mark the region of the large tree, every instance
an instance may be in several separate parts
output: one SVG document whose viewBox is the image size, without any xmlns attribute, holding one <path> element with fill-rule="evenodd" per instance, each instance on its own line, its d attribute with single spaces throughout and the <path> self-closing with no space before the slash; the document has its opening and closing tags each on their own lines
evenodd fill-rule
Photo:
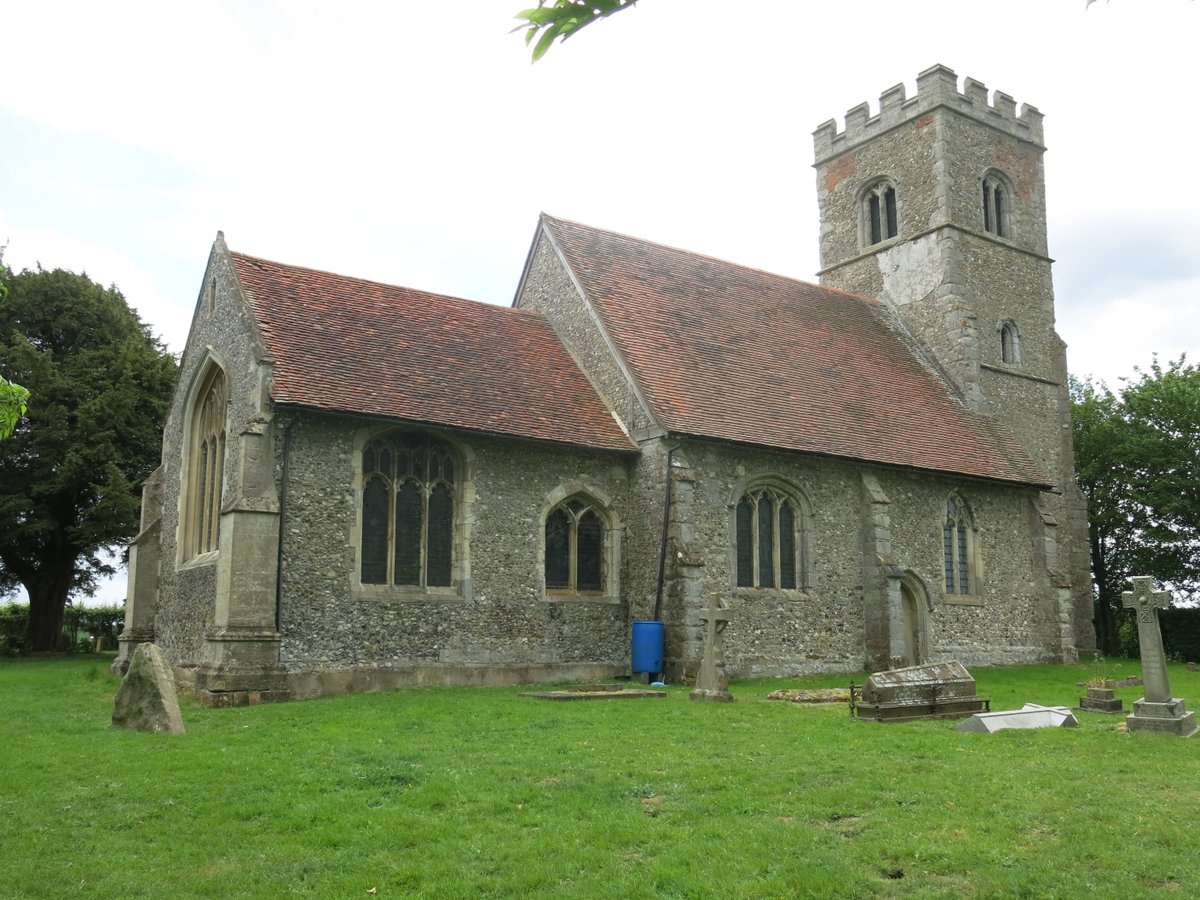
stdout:
<svg viewBox="0 0 1200 900">
<path fill-rule="evenodd" d="M 18 421 L 25 413 L 27 408 L 28 392 L 23 386 L 10 382 L 0 373 L 0 441 L 9 436 L 15 428 Z M 0 247 L 0 301 L 7 295 L 6 279 L 7 270 L 3 262 L 3 247 Z"/>
<path fill-rule="evenodd" d="M 113 572 L 100 552 L 134 536 L 139 525 L 139 493 L 144 480 L 157 464 L 161 441 L 161 427 L 175 375 L 175 362 L 114 287 L 105 289 L 85 276 L 62 270 L 39 270 L 9 276 L 7 296 L 0 298 L 0 368 L 31 390 L 30 408 L 9 439 L 0 443 L 0 593 L 24 586 L 30 598 L 30 643 L 34 650 L 54 650 L 60 643 L 64 607 L 71 592 L 91 593 L 99 576 Z"/>
<path fill-rule="evenodd" d="M 1096 623 L 1098 646 L 1108 654 L 1119 650 L 1118 621 L 1121 613 L 1121 593 L 1132 575 L 1149 575 L 1171 586 L 1175 593 L 1191 600 L 1200 596 L 1200 369 L 1182 359 L 1163 366 L 1156 362 L 1116 392 L 1088 381 L 1072 383 L 1075 446 L 1078 478 L 1087 499 L 1096 596 Z"/>
</svg>

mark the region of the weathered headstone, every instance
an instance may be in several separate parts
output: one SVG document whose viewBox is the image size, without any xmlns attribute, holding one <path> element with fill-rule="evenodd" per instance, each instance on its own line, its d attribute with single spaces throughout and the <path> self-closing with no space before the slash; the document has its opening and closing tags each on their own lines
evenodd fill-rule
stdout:
<svg viewBox="0 0 1200 900">
<path fill-rule="evenodd" d="M 1068 707 L 1058 706 L 1044 706 L 1027 702 L 1022 709 L 977 713 L 965 720 L 956 727 L 956 731 L 965 732 L 991 733 L 1007 729 L 1028 729 L 1058 727 L 1078 727 L 1078 721 Z"/>
<path fill-rule="evenodd" d="M 1110 714 L 1124 711 L 1123 701 L 1115 696 L 1115 689 L 1108 687 L 1099 687 L 1089 686 L 1085 697 L 1081 697 L 1079 706 L 1080 710 Z"/>
<path fill-rule="evenodd" d="M 730 610 L 721 606 L 715 594 L 710 594 L 708 607 L 701 613 L 701 618 L 705 623 L 704 653 L 694 689 L 690 695 L 691 699 L 724 702 L 729 702 L 734 699 L 728 690 L 728 679 L 725 673 L 725 663 L 723 649 L 723 633 L 732 615 Z"/>
<path fill-rule="evenodd" d="M 1188 711 L 1182 699 L 1172 698 L 1167 676 L 1165 654 L 1156 610 L 1170 607 L 1170 595 L 1165 591 L 1153 592 L 1153 578 L 1146 576 L 1131 577 L 1133 590 L 1122 593 L 1122 606 L 1136 610 L 1143 680 L 1145 696 L 1134 703 L 1134 712 L 1125 718 L 1129 731 L 1151 731 L 1189 737 L 1197 732 L 1195 713 Z"/>
<path fill-rule="evenodd" d="M 897 722 L 923 718 L 962 718 L 985 709 L 989 701 L 976 695 L 976 681 L 959 661 L 907 667 L 873 673 L 862 688 L 860 697 L 853 701 L 853 712 L 858 718 L 889 722 Z M 852 687 L 852 694 L 859 689 Z"/>
<path fill-rule="evenodd" d="M 113 726 L 131 730 L 172 733 L 184 733 L 184 728 L 172 672 L 161 649 L 152 643 L 138 644 L 116 698 L 112 718 Z"/>
</svg>

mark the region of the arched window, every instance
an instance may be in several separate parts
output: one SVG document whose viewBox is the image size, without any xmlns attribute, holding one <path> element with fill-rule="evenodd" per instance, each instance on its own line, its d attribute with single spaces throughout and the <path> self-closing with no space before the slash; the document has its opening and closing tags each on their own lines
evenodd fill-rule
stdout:
<svg viewBox="0 0 1200 900">
<path fill-rule="evenodd" d="M 898 234 L 898 218 L 896 192 L 891 182 L 886 180 L 881 180 L 868 187 L 862 198 L 863 225 L 862 230 L 864 245 L 868 246 L 876 244 L 894 237 Z"/>
<path fill-rule="evenodd" d="M 800 502 L 775 487 L 763 487 L 746 491 L 737 501 L 735 513 L 736 552 L 736 584 L 740 587 L 796 589 L 808 587 L 807 516 Z"/>
<path fill-rule="evenodd" d="M 1020 363 L 1020 336 L 1016 324 L 1011 320 L 1007 320 L 1000 325 L 1000 345 L 1002 361 L 1007 364 L 1016 365 Z"/>
<path fill-rule="evenodd" d="M 970 512 L 964 501 L 956 496 L 951 496 L 947 502 L 945 522 L 943 528 L 945 590 L 947 594 L 969 595 L 979 593 L 976 541 L 974 525 Z"/>
<path fill-rule="evenodd" d="M 982 182 L 982 209 L 984 230 L 999 237 L 1011 237 L 1011 214 L 1010 207 L 1012 194 L 1006 180 L 998 173 L 993 172 L 986 175 Z"/>
<path fill-rule="evenodd" d="M 202 383 L 193 412 L 190 449 L 188 463 L 188 482 L 183 545 L 188 559 L 218 550 L 220 529 L 219 521 L 222 492 L 226 437 L 227 390 L 225 376 L 220 367 L 213 365 Z"/>
<path fill-rule="evenodd" d="M 456 497 L 455 465 L 452 453 L 445 445 L 420 435 L 394 433 L 369 440 L 362 452 L 362 521 L 360 551 L 360 579 L 362 584 L 432 587 L 452 587 L 454 532 Z"/>
<path fill-rule="evenodd" d="M 605 591 L 606 555 L 606 526 L 601 512 L 588 497 L 576 495 L 558 504 L 547 514 L 544 532 L 544 565 L 545 587 L 548 592 L 599 593 Z"/>
</svg>

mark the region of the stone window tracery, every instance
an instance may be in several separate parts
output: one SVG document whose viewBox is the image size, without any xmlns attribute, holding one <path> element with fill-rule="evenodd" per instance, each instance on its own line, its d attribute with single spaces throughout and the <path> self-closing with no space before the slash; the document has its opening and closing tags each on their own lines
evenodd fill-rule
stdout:
<svg viewBox="0 0 1200 900">
<path fill-rule="evenodd" d="M 213 365 L 202 383 L 193 413 L 184 520 L 184 545 L 188 559 L 217 551 L 219 546 L 220 518 L 226 438 L 226 418 L 228 399 L 225 375 L 219 366 Z"/>
<path fill-rule="evenodd" d="M 863 242 L 865 246 L 871 246 L 896 237 L 898 233 L 898 214 L 896 192 L 894 185 L 885 179 L 876 182 L 867 188 L 862 197 L 863 233 Z"/>
<path fill-rule="evenodd" d="M 422 587 L 451 587 L 453 582 L 455 515 L 457 497 L 456 468 L 453 454 L 447 446 L 422 435 L 392 433 L 371 439 L 362 451 L 362 521 L 360 541 L 360 580 L 362 584 Z"/>
<path fill-rule="evenodd" d="M 997 172 L 991 172 L 984 176 L 982 183 L 982 210 L 984 230 L 999 237 L 1012 237 L 1010 204 L 1012 195 L 1006 179 Z"/>
<path fill-rule="evenodd" d="M 790 590 L 808 587 L 808 516 L 802 503 L 781 489 L 767 486 L 745 491 L 739 499 L 735 507 L 736 585 L 740 587 L 775 588 Z"/>
<path fill-rule="evenodd" d="M 959 496 L 952 496 L 947 500 L 946 517 L 943 527 L 945 590 L 947 594 L 971 595 L 979 593 L 976 536 L 973 520 L 969 508 Z"/>
<path fill-rule="evenodd" d="M 600 509 L 588 497 L 577 495 L 558 504 L 547 514 L 544 531 L 544 565 L 545 587 L 548 592 L 598 593 L 605 591 L 606 551 L 605 545 L 607 528 Z"/>
</svg>

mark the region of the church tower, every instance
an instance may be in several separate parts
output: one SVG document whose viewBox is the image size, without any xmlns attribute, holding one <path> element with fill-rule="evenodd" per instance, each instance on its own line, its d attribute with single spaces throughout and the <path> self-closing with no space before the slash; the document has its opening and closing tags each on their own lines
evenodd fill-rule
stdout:
<svg viewBox="0 0 1200 900">
<path fill-rule="evenodd" d="M 997 91 L 990 98 L 984 85 L 967 77 L 961 93 L 953 70 L 936 65 L 918 75 L 916 97 L 908 98 L 902 84 L 883 92 L 876 116 L 865 102 L 848 111 L 843 132 L 832 119 L 814 132 L 820 215 L 821 282 L 825 285 L 883 300 L 927 353 L 929 362 L 968 407 L 1005 425 L 1057 488 L 1040 495 L 1038 506 L 1045 527 L 1047 567 L 1051 586 L 1060 595 L 1064 653 L 1095 650 L 1086 505 L 1075 482 L 1065 348 L 1055 329 L 1054 298 L 1047 244 L 1042 113 L 1026 103 L 1018 112 L 1013 98 Z M 913 422 L 904 426 L 937 431 L 937 422 Z"/>
</svg>

